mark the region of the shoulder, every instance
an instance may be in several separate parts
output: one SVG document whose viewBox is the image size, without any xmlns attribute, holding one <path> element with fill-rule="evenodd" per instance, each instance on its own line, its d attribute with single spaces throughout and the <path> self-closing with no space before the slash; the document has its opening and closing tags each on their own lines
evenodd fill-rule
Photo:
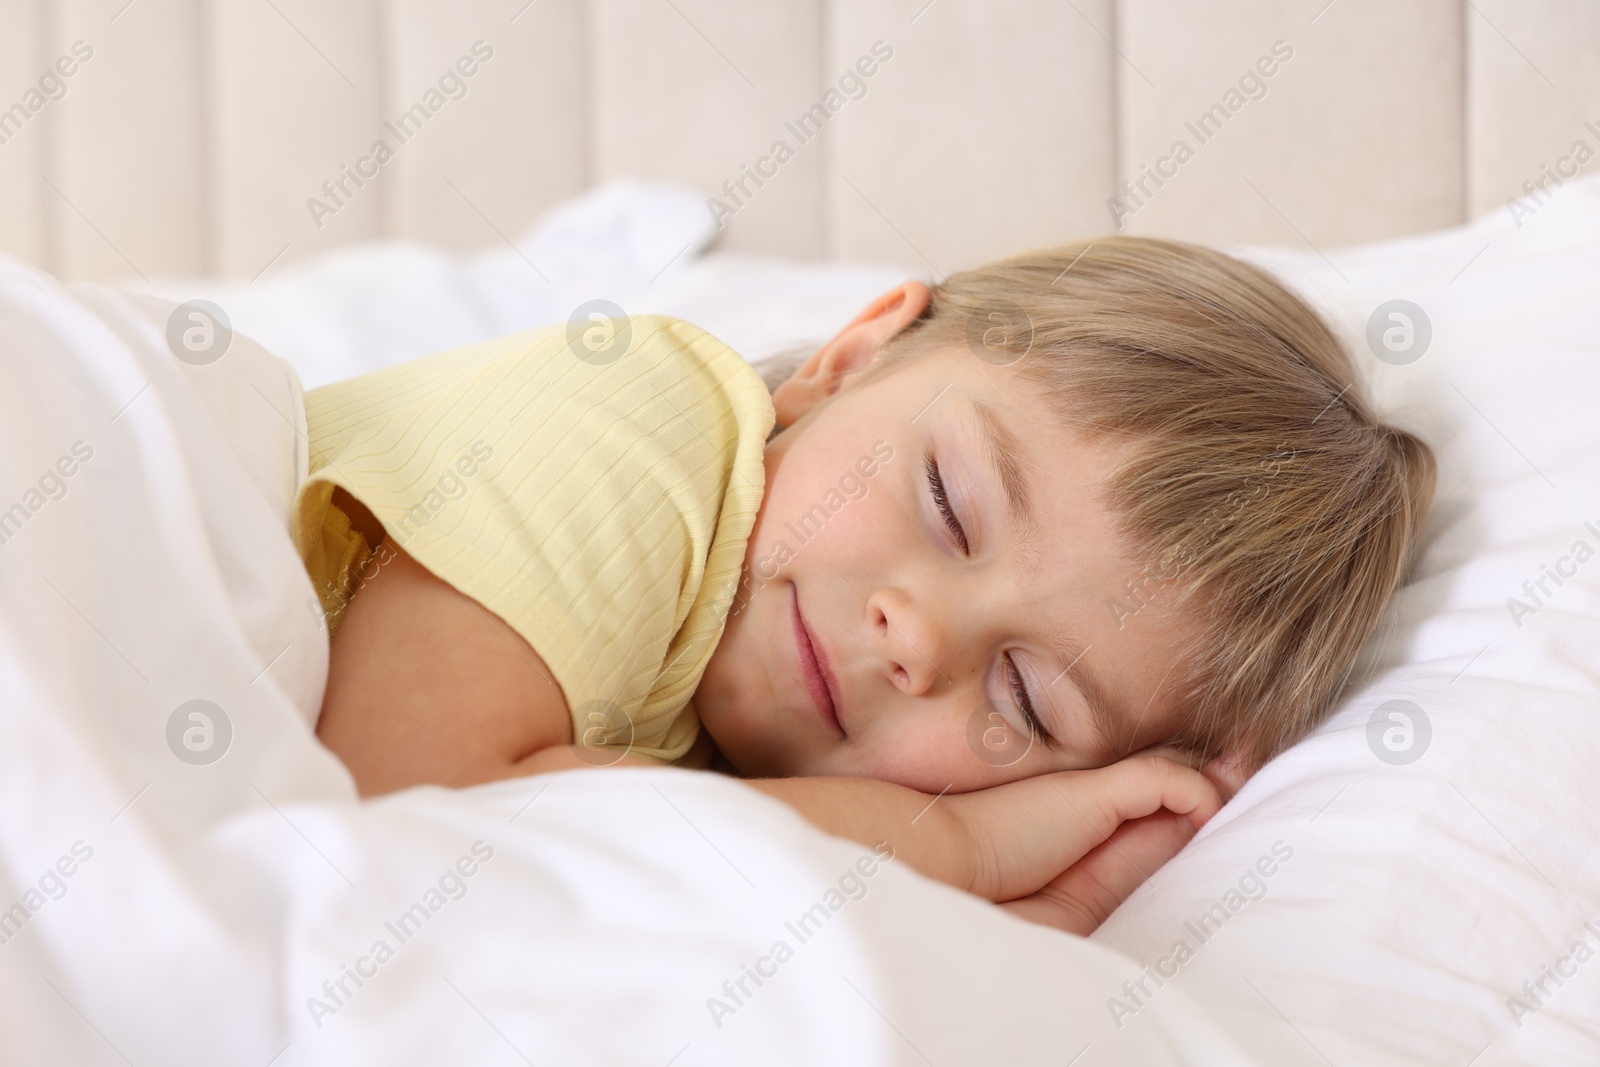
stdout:
<svg viewBox="0 0 1600 1067">
<path fill-rule="evenodd" d="M 675 404 L 689 404 L 701 417 L 729 415 L 743 428 L 759 429 L 763 442 L 774 418 L 770 394 L 756 369 L 729 346 L 705 330 L 685 320 L 659 314 L 627 317 L 616 328 L 609 348 L 597 356 L 585 352 L 575 353 L 581 360 L 605 359 L 596 365 L 606 371 L 596 378 L 616 384 L 625 381 L 637 382 L 668 397 Z"/>
</svg>

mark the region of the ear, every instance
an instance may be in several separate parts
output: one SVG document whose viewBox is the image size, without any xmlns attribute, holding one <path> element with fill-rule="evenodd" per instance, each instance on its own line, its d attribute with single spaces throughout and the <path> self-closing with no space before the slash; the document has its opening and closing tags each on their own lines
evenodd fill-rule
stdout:
<svg viewBox="0 0 1600 1067">
<path fill-rule="evenodd" d="M 785 427 L 792 425 L 829 396 L 837 392 L 849 376 L 862 372 L 874 361 L 884 343 L 921 315 L 932 296 L 927 286 L 918 281 L 908 281 L 890 290 L 873 301 L 833 338 L 814 353 L 772 394 L 778 425 Z"/>
</svg>

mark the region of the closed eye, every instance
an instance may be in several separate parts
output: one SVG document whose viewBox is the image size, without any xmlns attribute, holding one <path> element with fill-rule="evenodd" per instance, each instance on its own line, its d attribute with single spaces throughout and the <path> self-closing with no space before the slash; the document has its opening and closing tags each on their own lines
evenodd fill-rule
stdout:
<svg viewBox="0 0 1600 1067">
<path fill-rule="evenodd" d="M 924 464 L 932 497 L 946 524 L 964 555 L 969 553 L 969 544 L 963 529 L 950 504 L 940 470 L 930 450 L 924 453 Z"/>
<path fill-rule="evenodd" d="M 1008 657 L 1006 661 L 1006 669 L 1013 693 L 1028 725 L 1033 732 L 1047 747 L 1054 748 L 1057 742 L 1046 730 L 1037 714 L 1020 671 L 1013 661 Z"/>
</svg>

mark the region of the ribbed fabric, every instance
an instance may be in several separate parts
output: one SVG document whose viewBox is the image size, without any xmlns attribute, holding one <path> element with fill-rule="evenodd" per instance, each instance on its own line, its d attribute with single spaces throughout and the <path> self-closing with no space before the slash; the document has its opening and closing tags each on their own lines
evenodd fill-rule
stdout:
<svg viewBox="0 0 1600 1067">
<path fill-rule="evenodd" d="M 549 664 L 573 714 L 574 734 L 669 762 L 687 753 L 700 727 L 690 700 L 721 635 L 764 488 L 764 442 L 775 420 L 769 393 L 755 370 L 738 354 L 689 322 L 658 316 L 637 316 L 627 352 L 603 367 L 577 358 L 562 327 L 538 329 L 429 356 L 306 393 L 311 475 L 298 491 L 292 522 L 295 541 L 334 629 L 364 566 L 368 577 L 379 560 L 330 499 L 338 485 L 369 508 L 395 542 L 431 572 L 507 621 Z"/>
</svg>

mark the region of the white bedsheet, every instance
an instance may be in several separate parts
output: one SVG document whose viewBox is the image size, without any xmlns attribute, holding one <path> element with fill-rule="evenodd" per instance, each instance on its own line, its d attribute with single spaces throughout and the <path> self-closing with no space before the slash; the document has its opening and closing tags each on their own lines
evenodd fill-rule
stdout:
<svg viewBox="0 0 1600 1067">
<path fill-rule="evenodd" d="M 461 791 L 419 789 L 359 805 L 347 774 L 310 730 L 326 674 L 326 648 L 307 580 L 286 535 L 286 506 L 303 458 L 294 375 L 241 336 L 218 362 L 196 368 L 173 358 L 162 336 L 168 305 L 91 286 L 67 288 L 0 256 L 0 507 L 23 507 L 0 549 L 0 859 L 0 1062 L 96 1064 L 608 1063 L 669 1064 L 1253 1064 L 1178 991 L 1118 1031 L 1102 1007 L 1104 992 L 1131 963 L 1105 947 L 1038 928 L 812 829 L 786 808 L 728 778 L 680 770 L 585 770 Z M 767 972 L 756 988 L 744 968 Z"/>
</svg>

